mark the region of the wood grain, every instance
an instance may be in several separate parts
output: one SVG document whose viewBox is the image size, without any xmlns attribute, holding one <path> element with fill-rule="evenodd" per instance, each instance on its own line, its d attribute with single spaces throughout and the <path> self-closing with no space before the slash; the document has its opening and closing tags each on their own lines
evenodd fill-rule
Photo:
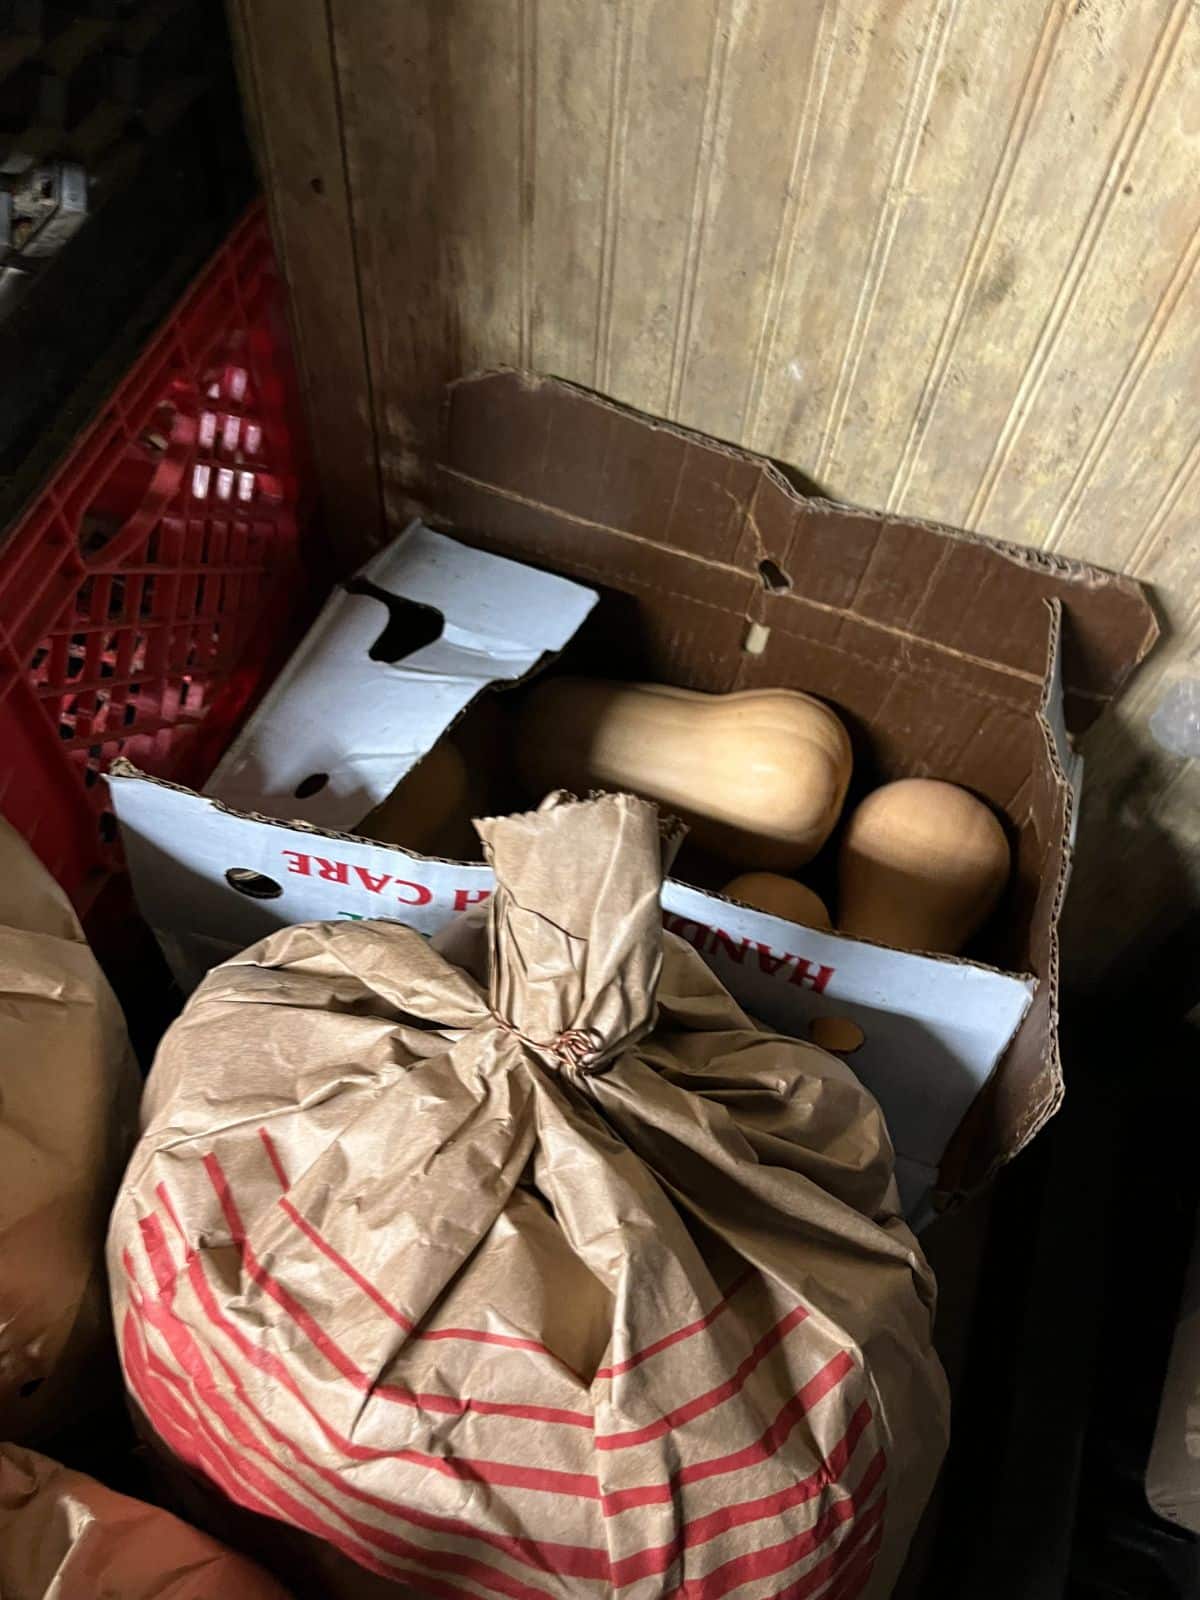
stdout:
<svg viewBox="0 0 1200 1600">
<path fill-rule="evenodd" d="M 252 137 L 268 197 L 277 249 L 291 289 L 295 343 L 325 519 L 340 558 L 350 564 L 381 539 L 382 521 L 371 388 L 364 347 L 355 241 L 344 162 L 339 85 L 332 57 L 325 0 L 230 0 L 231 24 Z"/>
<path fill-rule="evenodd" d="M 1200 772 L 1154 745 L 1146 723 L 1167 684 L 1200 671 L 1200 555 L 1195 528 L 1200 475 L 1200 11 L 1186 0 L 809 0 L 426 0 L 380 8 L 361 0 L 231 0 L 294 302 L 327 503 L 352 507 L 356 529 L 373 525 L 361 507 L 378 495 L 389 527 L 425 502 L 442 382 L 486 363 L 531 364 L 598 387 L 624 401 L 790 460 L 841 498 L 942 520 L 1133 572 L 1155 587 L 1170 633 L 1122 705 L 1088 737 L 1089 777 L 1067 950 L 1074 976 L 1095 982 L 1129 964 L 1200 896 Z"/>
</svg>

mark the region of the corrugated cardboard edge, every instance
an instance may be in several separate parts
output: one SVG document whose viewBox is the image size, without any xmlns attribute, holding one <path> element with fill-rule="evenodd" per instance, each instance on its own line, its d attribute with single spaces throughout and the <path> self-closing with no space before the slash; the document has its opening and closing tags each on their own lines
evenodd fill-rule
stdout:
<svg viewBox="0 0 1200 1600">
<path fill-rule="evenodd" d="M 1064 798 L 1064 828 L 1059 850 L 1059 869 L 1049 918 L 1047 964 L 1044 986 L 1048 998 L 1047 1041 L 1041 1077 L 1031 1086 L 1031 1092 L 1044 1082 L 1043 1092 L 1031 1099 L 1014 1131 L 970 1184 L 964 1179 L 989 1114 L 992 1093 L 1007 1056 L 1003 1056 L 945 1151 L 935 1203 L 943 1209 L 986 1187 L 1000 1169 L 1022 1151 L 1061 1108 L 1065 1095 L 1059 1035 L 1060 919 L 1071 872 L 1075 793 L 1061 760 L 1058 742 L 1051 719 L 1050 702 L 1055 680 L 1054 664 L 1061 642 L 1063 620 L 1061 603 L 1054 600 L 1046 602 L 1050 616 L 1045 683 L 1035 720 L 1044 743 L 1048 767 Z"/>
<path fill-rule="evenodd" d="M 556 376 L 501 365 L 477 369 L 448 383 L 443 392 L 441 430 L 443 442 L 449 435 L 449 425 L 456 392 L 482 381 L 500 378 L 512 380 L 524 391 L 536 392 L 549 387 L 576 395 L 614 415 L 634 418 L 649 429 L 757 468 L 785 497 L 797 505 L 821 509 L 875 524 L 900 524 L 997 554 L 1014 566 L 1096 590 L 1104 588 L 1116 589 L 1141 611 L 1141 636 L 1131 638 L 1123 660 L 1123 668 L 1110 693 L 1100 694 L 1064 682 L 1064 698 L 1068 703 L 1068 726 L 1072 725 L 1069 704 L 1071 697 L 1092 702 L 1095 710 L 1071 731 L 1080 732 L 1118 694 L 1161 636 L 1160 624 L 1144 585 L 1133 577 L 1088 563 L 910 514 L 874 510 L 856 504 L 805 493 L 786 466 L 753 451 L 626 405 L 585 386 Z M 428 519 L 431 525 L 450 528 L 453 524 L 432 512 Z M 728 571 L 745 577 L 748 570 L 729 562 Z M 455 475 L 443 458 L 437 471 Z M 638 538 L 624 529 L 609 529 L 630 539 Z M 571 515 L 558 508 L 547 507 L 560 515 Z M 948 649 L 929 640 L 934 648 Z"/>
<path fill-rule="evenodd" d="M 108 776 L 120 779 L 132 779 L 203 801 L 214 810 L 235 818 L 271 826 L 280 826 L 317 837 L 355 844 L 368 844 L 372 849 L 393 850 L 412 859 L 436 861 L 449 866 L 457 866 L 463 864 L 450 858 L 424 855 L 417 851 L 383 841 L 375 840 L 347 830 L 339 830 L 316 824 L 301 818 L 284 817 L 240 808 L 213 795 L 144 771 L 126 757 L 121 756 L 114 759 L 108 768 Z"/>
</svg>

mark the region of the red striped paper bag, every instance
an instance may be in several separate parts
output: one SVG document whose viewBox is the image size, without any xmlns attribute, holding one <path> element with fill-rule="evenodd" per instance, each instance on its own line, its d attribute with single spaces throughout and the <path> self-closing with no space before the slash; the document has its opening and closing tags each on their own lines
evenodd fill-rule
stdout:
<svg viewBox="0 0 1200 1600">
<path fill-rule="evenodd" d="M 687 945 L 662 931 L 659 901 L 665 846 L 654 807 L 624 795 L 574 802 L 554 796 L 535 813 L 479 824 L 498 883 L 479 960 L 460 929 L 454 965 L 415 933 L 387 921 L 304 925 L 281 931 L 210 974 L 162 1043 L 144 1101 L 144 1131 L 112 1220 L 109 1251 L 116 1321 L 128 1386 L 147 1428 L 218 1495 L 296 1530 L 327 1593 L 396 1592 L 525 1600 L 619 1596 L 627 1600 L 851 1600 L 888 1593 L 945 1448 L 945 1382 L 930 1343 L 933 1280 L 897 1209 L 889 1138 L 878 1106 L 843 1063 L 806 1044 L 759 1031 Z"/>
</svg>

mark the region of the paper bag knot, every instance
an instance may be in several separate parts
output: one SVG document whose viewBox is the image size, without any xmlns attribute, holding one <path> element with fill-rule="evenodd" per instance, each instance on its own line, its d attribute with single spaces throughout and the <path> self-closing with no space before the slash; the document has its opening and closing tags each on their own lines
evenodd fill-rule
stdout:
<svg viewBox="0 0 1200 1600">
<path fill-rule="evenodd" d="M 553 1059 L 556 1064 L 580 1071 L 587 1071 L 597 1063 L 604 1052 L 604 1040 L 594 1028 L 567 1028 L 548 1041 L 531 1038 L 505 1018 L 493 1013 L 497 1024 L 532 1049 Z"/>
<path fill-rule="evenodd" d="M 552 1052 L 563 1064 L 584 1071 L 596 1062 L 603 1050 L 603 1040 L 595 1030 L 586 1028 L 570 1028 L 563 1031 L 552 1044 Z"/>
<path fill-rule="evenodd" d="M 665 861 L 676 837 L 664 838 L 655 806 L 629 795 L 609 794 L 578 802 L 558 793 L 548 796 L 536 812 L 476 822 L 486 856 L 496 874 L 496 887 L 488 905 L 489 1007 L 495 1019 L 565 1077 L 592 1075 L 652 1029 L 663 944 L 660 892 Z"/>
</svg>

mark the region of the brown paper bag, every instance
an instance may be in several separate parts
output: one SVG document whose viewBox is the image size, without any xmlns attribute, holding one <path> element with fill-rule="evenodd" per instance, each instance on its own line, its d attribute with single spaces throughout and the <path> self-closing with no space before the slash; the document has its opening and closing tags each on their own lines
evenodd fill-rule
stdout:
<svg viewBox="0 0 1200 1600">
<path fill-rule="evenodd" d="M 130 1391 L 165 1445 L 237 1502 L 330 1542 L 363 1567 L 432 1595 L 593 1596 L 840 1600 L 887 1593 L 939 1463 L 947 1430 L 944 1379 L 930 1345 L 931 1274 L 897 1211 L 890 1144 L 880 1111 L 846 1066 L 811 1046 L 757 1031 L 690 947 L 662 932 L 659 899 L 664 850 L 654 808 L 627 796 L 608 796 L 478 825 L 498 881 L 488 925 L 488 989 L 409 930 L 386 922 L 305 925 L 280 932 L 209 975 L 163 1043 L 144 1100 L 145 1130 L 114 1212 L 109 1243 L 115 1312 Z"/>
<path fill-rule="evenodd" d="M 65 895 L 13 829 L 0 818 L 0 1165 L 0 1438 L 32 1439 L 68 1422 L 97 1396 L 96 1358 L 111 1345 L 103 1273 L 103 1241 L 109 1206 L 133 1139 L 139 1082 L 122 1015 Z"/>
<path fill-rule="evenodd" d="M 287 1600 L 286 1592 L 260 1570 L 166 1512 L 110 1490 L 93 1479 L 19 1446 L 0 1445 L 0 1594 L 7 1600 Z"/>
</svg>

